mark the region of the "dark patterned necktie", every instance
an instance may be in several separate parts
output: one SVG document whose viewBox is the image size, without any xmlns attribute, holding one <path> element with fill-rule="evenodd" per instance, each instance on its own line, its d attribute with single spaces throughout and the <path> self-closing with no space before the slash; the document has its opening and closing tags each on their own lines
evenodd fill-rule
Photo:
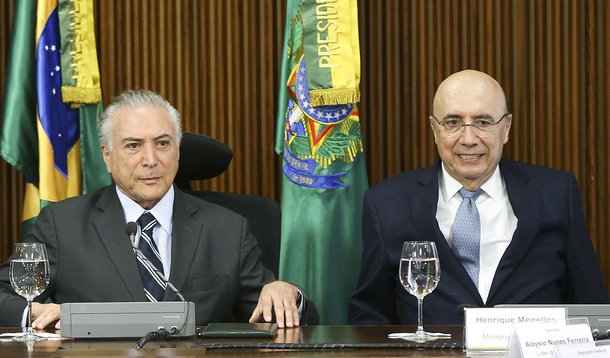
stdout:
<svg viewBox="0 0 610 358">
<path fill-rule="evenodd" d="M 482 189 L 473 192 L 463 188 L 458 191 L 463 199 L 458 209 L 453 226 L 453 251 L 460 261 L 476 286 L 478 287 L 479 270 L 480 262 L 480 238 L 481 234 L 480 225 L 480 216 L 475 202 L 477 198 L 481 193 Z"/>
<path fill-rule="evenodd" d="M 141 229 L 141 233 L 138 246 L 139 250 L 143 253 L 146 259 L 138 256 L 137 259 L 140 272 L 144 286 L 146 295 L 149 300 L 154 302 L 162 300 L 166 287 L 166 282 L 156 274 L 155 270 L 164 276 L 163 267 L 158 249 L 153 239 L 153 229 L 158 222 L 150 212 L 146 212 L 141 215 L 137 222 Z"/>
</svg>

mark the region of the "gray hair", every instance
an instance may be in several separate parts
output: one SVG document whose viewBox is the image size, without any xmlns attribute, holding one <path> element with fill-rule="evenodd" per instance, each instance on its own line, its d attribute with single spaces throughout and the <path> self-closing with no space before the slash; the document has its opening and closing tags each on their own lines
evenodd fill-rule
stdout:
<svg viewBox="0 0 610 358">
<path fill-rule="evenodd" d="M 136 108 L 145 107 L 161 107 L 168 113 L 173 123 L 176 134 L 177 144 L 179 147 L 182 136 L 181 117 L 178 111 L 164 98 L 160 95 L 150 90 L 138 89 L 125 91 L 113 98 L 109 105 L 100 116 L 97 124 L 97 128 L 100 144 L 106 147 L 108 151 L 111 151 L 111 128 L 115 113 L 118 109 L 126 107 L 132 107 Z"/>
</svg>

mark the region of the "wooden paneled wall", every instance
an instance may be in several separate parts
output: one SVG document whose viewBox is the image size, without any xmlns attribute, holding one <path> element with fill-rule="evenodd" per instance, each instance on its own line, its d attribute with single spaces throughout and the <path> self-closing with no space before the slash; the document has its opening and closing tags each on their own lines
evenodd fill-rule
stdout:
<svg viewBox="0 0 610 358">
<path fill-rule="evenodd" d="M 402 171 L 433 163 L 436 151 L 427 120 L 436 86 L 449 74 L 465 68 L 479 69 L 494 76 L 505 89 L 513 119 L 511 138 L 505 149 L 505 157 L 567 170 L 577 175 L 588 223 L 606 281 L 610 284 L 610 144 L 610 3 L 602 0 L 358 0 L 362 59 L 362 99 L 360 108 L 369 177 L 371 185 Z M 222 140 L 234 149 L 234 160 L 228 172 L 215 179 L 196 186 L 216 190 L 242 192 L 280 199 L 279 161 L 273 150 L 280 56 L 286 4 L 284 0 L 105 0 L 96 2 L 98 41 L 104 102 L 127 88 L 148 88 L 162 93 L 181 111 L 185 130 L 207 134 Z M 18 240 L 23 185 L 21 176 L 2 161 L 0 165 L 0 258 L 7 258 L 12 242 Z M 0 2 L 0 83 L 4 83 L 10 24 L 14 0 Z"/>
<path fill-rule="evenodd" d="M 105 104 L 113 96 L 128 88 L 148 88 L 163 94 L 182 113 L 185 131 L 204 133 L 226 142 L 234 151 L 234 163 L 227 174 L 206 184 L 212 190 L 232 190 L 275 197 L 279 190 L 276 183 L 279 176 L 276 157 L 273 153 L 276 99 L 279 53 L 283 39 L 283 19 L 285 10 L 273 1 L 218 0 L 212 1 L 182 1 L 133 0 L 129 1 L 100 1 L 97 5 L 101 74 Z"/>
</svg>

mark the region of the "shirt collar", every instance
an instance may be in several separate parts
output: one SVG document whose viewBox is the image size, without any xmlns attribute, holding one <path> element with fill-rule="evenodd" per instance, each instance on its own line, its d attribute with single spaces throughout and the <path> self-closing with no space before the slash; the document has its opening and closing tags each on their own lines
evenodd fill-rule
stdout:
<svg viewBox="0 0 610 358">
<path fill-rule="evenodd" d="M 173 205 L 174 201 L 175 193 L 174 189 L 172 185 L 163 197 L 154 207 L 149 210 L 146 210 L 126 195 L 116 186 L 115 187 L 117 194 L 124 211 L 126 223 L 131 221 L 136 222 L 141 215 L 146 211 L 151 212 L 164 230 L 171 234 L 172 226 Z"/>
<path fill-rule="evenodd" d="M 443 162 L 441 168 L 442 168 L 439 180 L 439 185 L 442 197 L 446 203 L 454 197 L 454 196 L 459 195 L 458 192 L 463 186 L 447 172 L 447 171 Z M 481 185 L 481 189 L 483 189 L 485 195 L 497 201 L 502 195 L 503 184 L 499 166 L 497 166 L 490 178 L 486 182 Z"/>
</svg>

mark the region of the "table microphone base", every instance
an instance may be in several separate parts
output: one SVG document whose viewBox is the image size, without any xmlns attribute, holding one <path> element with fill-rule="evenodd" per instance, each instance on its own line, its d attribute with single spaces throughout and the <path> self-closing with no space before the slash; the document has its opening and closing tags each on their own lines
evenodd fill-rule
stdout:
<svg viewBox="0 0 610 358">
<path fill-rule="evenodd" d="M 80 303 L 67 303 L 61 304 L 61 333 L 62 337 L 79 338 L 139 338 L 152 331 L 156 331 L 160 328 L 170 329 L 175 326 L 178 330 L 175 336 L 180 337 L 194 336 L 196 332 L 195 317 L 195 306 L 193 302 L 169 301 L 165 302 L 102 302 Z"/>
</svg>

